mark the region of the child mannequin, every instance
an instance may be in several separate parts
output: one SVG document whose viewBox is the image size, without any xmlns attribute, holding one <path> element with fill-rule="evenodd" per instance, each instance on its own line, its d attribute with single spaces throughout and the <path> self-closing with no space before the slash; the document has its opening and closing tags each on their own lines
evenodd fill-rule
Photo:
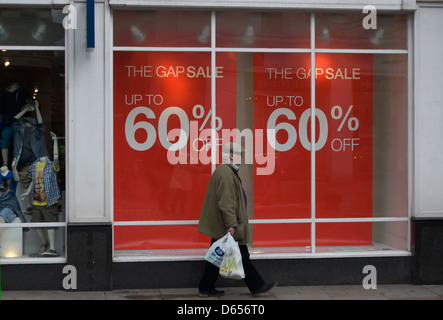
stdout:
<svg viewBox="0 0 443 320">
<path fill-rule="evenodd" d="M 29 174 L 29 167 L 40 157 L 48 156 L 45 141 L 45 127 L 40 110 L 38 101 L 36 99 L 33 106 L 26 105 L 14 118 L 13 127 L 14 140 L 13 145 L 13 155 L 17 165 L 17 169 L 20 176 L 20 180 L 24 189 L 28 188 L 31 181 Z M 35 119 L 25 115 L 32 111 L 35 111 Z M 26 203 L 26 207 L 30 209 L 30 204 Z"/>
<path fill-rule="evenodd" d="M 54 142 L 53 153 L 54 160 L 52 163 L 48 157 L 40 157 L 30 166 L 29 171 L 32 181 L 27 190 L 19 197 L 23 200 L 27 198 L 31 193 L 32 201 L 32 218 L 31 222 L 57 222 L 59 210 L 58 201 L 61 195 L 57 183 L 56 174 L 59 170 L 58 148 L 57 137 L 52 131 L 51 136 Z M 50 227 L 46 228 L 34 228 L 41 240 L 41 245 L 39 255 L 49 257 L 59 256 L 55 249 L 55 232 L 57 228 Z"/>
</svg>

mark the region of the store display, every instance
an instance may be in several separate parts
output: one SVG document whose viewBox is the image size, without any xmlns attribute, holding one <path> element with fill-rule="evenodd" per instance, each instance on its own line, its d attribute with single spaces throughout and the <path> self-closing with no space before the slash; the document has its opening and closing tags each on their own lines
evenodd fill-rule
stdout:
<svg viewBox="0 0 443 320">
<path fill-rule="evenodd" d="M 0 111 L 1 120 L 0 124 L 3 165 L 0 169 L 0 223 L 25 223 L 29 222 L 23 212 L 31 215 L 31 222 L 45 223 L 58 222 L 61 209 L 59 202 L 61 195 L 57 179 L 57 173 L 60 169 L 59 158 L 58 139 L 54 132 L 49 132 L 53 143 L 53 161 L 49 161 L 45 135 L 46 127 L 43 120 L 39 102 L 31 97 L 21 84 L 14 82 L 6 87 L 0 97 Z M 34 229 L 41 243 L 38 253 L 28 253 L 29 257 L 55 257 L 60 255 L 56 250 L 56 233 L 57 227 L 40 227 Z M 11 257 L 22 256 L 23 246 L 21 232 L 31 230 L 27 227 L 22 228 L 0 228 L 0 248 L 3 241 L 6 246 L 21 247 L 20 254 L 2 253 L 2 257 Z M 19 185 L 24 192 L 17 198 L 16 194 Z M 13 245 L 14 239 L 20 239 L 20 244 Z M 7 166 L 11 160 L 11 171 Z M 12 157 L 8 151 L 12 150 Z"/>
</svg>

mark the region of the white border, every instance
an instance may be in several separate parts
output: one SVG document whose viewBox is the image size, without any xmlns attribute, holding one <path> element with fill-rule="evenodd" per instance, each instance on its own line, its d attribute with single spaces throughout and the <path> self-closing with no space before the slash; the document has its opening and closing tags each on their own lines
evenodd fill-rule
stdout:
<svg viewBox="0 0 443 320">
<path fill-rule="evenodd" d="M 346 252 L 333 252 L 301 253 L 250 253 L 250 260 L 273 260 L 280 259 L 284 260 L 297 259 L 313 259 L 336 258 L 350 258 L 373 257 L 399 257 L 412 256 L 412 253 L 404 250 L 378 250 L 374 251 Z M 171 255 L 155 256 L 139 254 L 141 255 L 127 256 L 117 256 L 113 258 L 113 262 L 159 262 L 169 261 L 173 262 L 184 261 L 204 261 L 204 255 Z"/>
<path fill-rule="evenodd" d="M 342 0 L 272 0 L 214 0 L 148 0 L 109 0 L 110 6 L 130 8 L 136 9 L 141 7 L 146 8 L 147 6 L 159 8 L 175 8 L 180 7 L 196 9 L 269 9 L 280 10 L 284 9 L 329 10 L 362 10 L 363 6 L 370 5 L 376 6 L 378 10 L 389 11 L 417 10 L 416 0 L 356 0 L 352 1 Z"/>
<path fill-rule="evenodd" d="M 316 164 L 315 141 L 317 141 L 315 133 L 316 120 L 315 116 L 316 104 L 316 96 L 315 83 L 316 77 L 311 75 L 310 81 L 311 117 L 311 134 L 310 132 L 311 140 L 311 192 L 311 251 L 314 255 L 316 252 L 316 185 Z M 316 70 L 315 61 L 316 63 L 315 53 L 316 55 L 315 46 L 315 14 L 316 13 L 312 12 L 310 18 L 310 44 L 311 48 L 310 59 L 310 70 Z"/>
<path fill-rule="evenodd" d="M 409 222 L 409 217 L 373 217 L 371 218 L 312 218 L 278 219 L 251 219 L 247 222 L 250 224 L 283 224 L 322 223 L 344 223 L 385 222 Z M 114 222 L 114 226 L 156 226 L 179 225 L 198 225 L 199 220 L 154 220 L 150 221 L 118 221 Z M 23 226 L 23 224 L 9 224 L 16 226 Z M 32 224 L 33 227 L 35 224 Z"/>
</svg>

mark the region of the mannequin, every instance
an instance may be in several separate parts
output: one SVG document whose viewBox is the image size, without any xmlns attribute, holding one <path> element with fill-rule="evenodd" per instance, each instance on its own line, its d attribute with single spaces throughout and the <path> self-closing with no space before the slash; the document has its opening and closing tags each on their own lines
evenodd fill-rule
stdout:
<svg viewBox="0 0 443 320">
<path fill-rule="evenodd" d="M 16 196 L 17 183 L 19 180 L 19 175 L 16 168 L 16 163 L 14 160 L 12 163 L 12 173 L 7 166 L 2 166 L 0 169 L 1 178 L 0 207 L 0 223 L 11 222 L 17 217 L 20 217 L 21 222 L 26 223 L 26 220 L 22 212 Z M 24 231 L 29 231 L 29 228 L 24 228 L 23 227 Z M 5 229 L 0 229 L 0 236 L 2 231 Z"/>
<path fill-rule="evenodd" d="M 0 128 L 1 136 L 0 143 L 2 155 L 3 165 L 7 165 L 8 163 L 9 149 L 12 136 L 12 124 L 14 116 L 26 107 L 33 108 L 34 102 L 31 96 L 16 82 L 12 82 L 0 96 L 0 115 L 1 113 Z"/>
<path fill-rule="evenodd" d="M 38 101 L 36 100 L 33 106 L 27 105 L 14 117 L 13 128 L 14 137 L 13 146 L 14 144 L 13 153 L 14 158 L 17 162 L 17 167 L 24 190 L 28 188 L 31 181 L 29 174 L 29 168 L 34 161 L 41 157 L 49 156 L 46 147 L 44 134 L 45 132 L 45 128 L 40 111 Z M 23 116 L 28 113 L 35 110 L 36 119 Z M 28 202 L 25 207 L 30 208 L 30 204 Z"/>
<path fill-rule="evenodd" d="M 61 196 L 56 177 L 56 172 L 60 171 L 59 163 L 58 144 L 56 135 L 51 131 L 51 136 L 53 140 L 53 161 L 51 162 L 47 156 L 39 157 L 29 168 L 29 172 L 32 180 L 26 192 L 21 195 L 20 199 L 25 200 L 30 194 L 32 198 L 32 218 L 31 222 L 58 222 L 59 205 L 58 202 Z M 41 245 L 39 255 L 49 257 L 56 257 L 58 254 L 55 249 L 55 232 L 57 228 L 50 227 L 46 228 L 34 228 L 41 240 Z"/>
</svg>

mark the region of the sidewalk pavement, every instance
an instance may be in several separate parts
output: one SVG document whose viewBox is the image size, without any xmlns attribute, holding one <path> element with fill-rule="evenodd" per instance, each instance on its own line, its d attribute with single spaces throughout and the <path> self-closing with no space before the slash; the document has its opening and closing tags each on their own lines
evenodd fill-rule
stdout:
<svg viewBox="0 0 443 320">
<path fill-rule="evenodd" d="M 107 291 L 59 291 L 1 291 L 1 300 L 203 300 L 299 300 L 443 300 L 443 285 L 432 285 L 388 284 L 386 285 L 378 285 L 376 289 L 364 289 L 362 285 L 311 286 L 278 286 L 271 291 L 259 297 L 252 297 L 246 287 L 234 287 L 218 288 L 225 291 L 225 295 L 220 297 L 203 298 L 199 297 L 197 288 L 155 289 L 134 289 Z"/>
</svg>

